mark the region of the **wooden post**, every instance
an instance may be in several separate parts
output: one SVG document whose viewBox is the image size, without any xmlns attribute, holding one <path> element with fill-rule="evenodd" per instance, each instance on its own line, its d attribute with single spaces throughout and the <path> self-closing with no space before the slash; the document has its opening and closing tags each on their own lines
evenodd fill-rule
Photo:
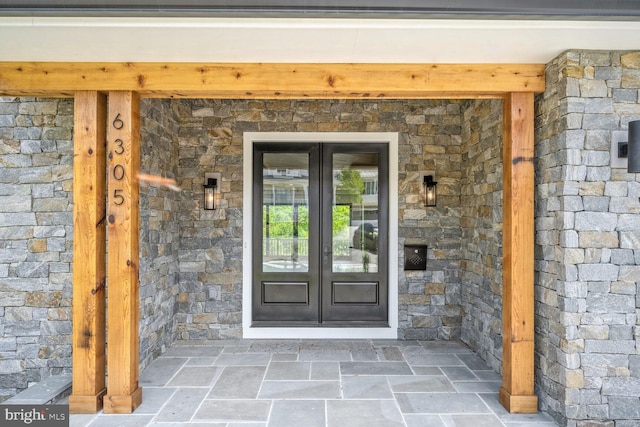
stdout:
<svg viewBox="0 0 640 427">
<path fill-rule="evenodd" d="M 140 156 L 140 126 L 139 97 L 137 93 L 126 91 L 109 92 L 108 141 L 108 195 L 107 218 L 108 242 L 108 387 L 104 402 L 104 412 L 112 414 L 130 413 L 141 404 L 143 390 L 138 386 L 139 322 L 139 284 L 138 279 L 139 251 L 139 188 L 136 177 L 139 170 Z"/>
<path fill-rule="evenodd" d="M 538 400 L 534 392 L 534 163 L 534 93 L 510 93 L 503 97 L 503 278 L 503 346 L 502 375 L 503 381 L 499 395 L 500 403 L 511 413 L 536 413 Z"/>
<path fill-rule="evenodd" d="M 75 93 L 74 106 L 74 241 L 73 266 L 72 394 L 69 398 L 69 408 L 71 413 L 95 413 L 102 409 L 103 397 L 106 391 L 105 386 L 105 241 L 106 228 L 105 224 L 106 118 L 107 100 L 105 95 L 96 91 L 79 91 Z"/>
</svg>

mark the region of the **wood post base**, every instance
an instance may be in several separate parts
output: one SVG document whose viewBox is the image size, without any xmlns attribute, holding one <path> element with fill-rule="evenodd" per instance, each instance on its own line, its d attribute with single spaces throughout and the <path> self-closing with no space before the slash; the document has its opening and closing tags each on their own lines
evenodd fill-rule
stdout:
<svg viewBox="0 0 640 427">
<path fill-rule="evenodd" d="M 127 396 L 107 395 L 104 398 L 104 405 L 103 409 L 105 414 L 130 414 L 142 403 L 142 388 L 138 387 L 132 394 Z"/>
<path fill-rule="evenodd" d="M 511 413 L 524 414 L 532 414 L 538 412 L 538 397 L 535 395 L 512 395 L 505 389 L 501 386 L 499 393 L 499 402 L 505 409 Z"/>
<path fill-rule="evenodd" d="M 106 389 L 104 389 L 95 396 L 91 396 L 75 395 L 73 394 L 69 396 L 69 412 L 73 414 L 94 414 L 100 411 L 103 407 L 103 399 L 106 393 Z"/>
</svg>

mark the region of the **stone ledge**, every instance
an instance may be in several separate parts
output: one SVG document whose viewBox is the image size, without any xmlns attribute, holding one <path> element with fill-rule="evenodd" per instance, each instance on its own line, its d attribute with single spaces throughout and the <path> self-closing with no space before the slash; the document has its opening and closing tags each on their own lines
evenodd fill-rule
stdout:
<svg viewBox="0 0 640 427">
<path fill-rule="evenodd" d="M 19 405 L 23 404 L 36 405 L 53 404 L 71 394 L 72 379 L 71 374 L 64 374 L 50 377 L 37 383 L 0 404 L 13 405 Z"/>
</svg>

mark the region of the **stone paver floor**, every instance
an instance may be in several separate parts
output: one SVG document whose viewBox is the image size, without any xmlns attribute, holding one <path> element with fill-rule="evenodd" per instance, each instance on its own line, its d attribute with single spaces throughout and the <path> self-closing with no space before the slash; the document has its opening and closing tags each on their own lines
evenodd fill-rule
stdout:
<svg viewBox="0 0 640 427">
<path fill-rule="evenodd" d="M 229 341 L 177 342 L 140 374 L 140 385 L 143 389 L 143 403 L 132 415 L 71 415 L 71 427 L 215 426 L 220 427 L 450 427 L 556 427 L 556 423 L 547 414 L 523 415 L 508 414 L 498 403 L 497 394 L 502 379 L 461 342 L 374 340 L 235 340 Z"/>
</svg>

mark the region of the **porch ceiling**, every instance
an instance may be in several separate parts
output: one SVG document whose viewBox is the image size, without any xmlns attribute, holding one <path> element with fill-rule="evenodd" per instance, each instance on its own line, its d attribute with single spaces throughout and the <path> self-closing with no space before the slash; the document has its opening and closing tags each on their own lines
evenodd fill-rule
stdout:
<svg viewBox="0 0 640 427">
<path fill-rule="evenodd" d="M 322 63 L 547 63 L 563 51 L 569 49 L 631 50 L 640 47 L 640 22 L 634 21 L 434 19 L 235 18 L 229 17 L 188 18 L 130 17 L 6 17 L 0 17 L 0 52 L 2 61 L 132 62 Z"/>
</svg>

